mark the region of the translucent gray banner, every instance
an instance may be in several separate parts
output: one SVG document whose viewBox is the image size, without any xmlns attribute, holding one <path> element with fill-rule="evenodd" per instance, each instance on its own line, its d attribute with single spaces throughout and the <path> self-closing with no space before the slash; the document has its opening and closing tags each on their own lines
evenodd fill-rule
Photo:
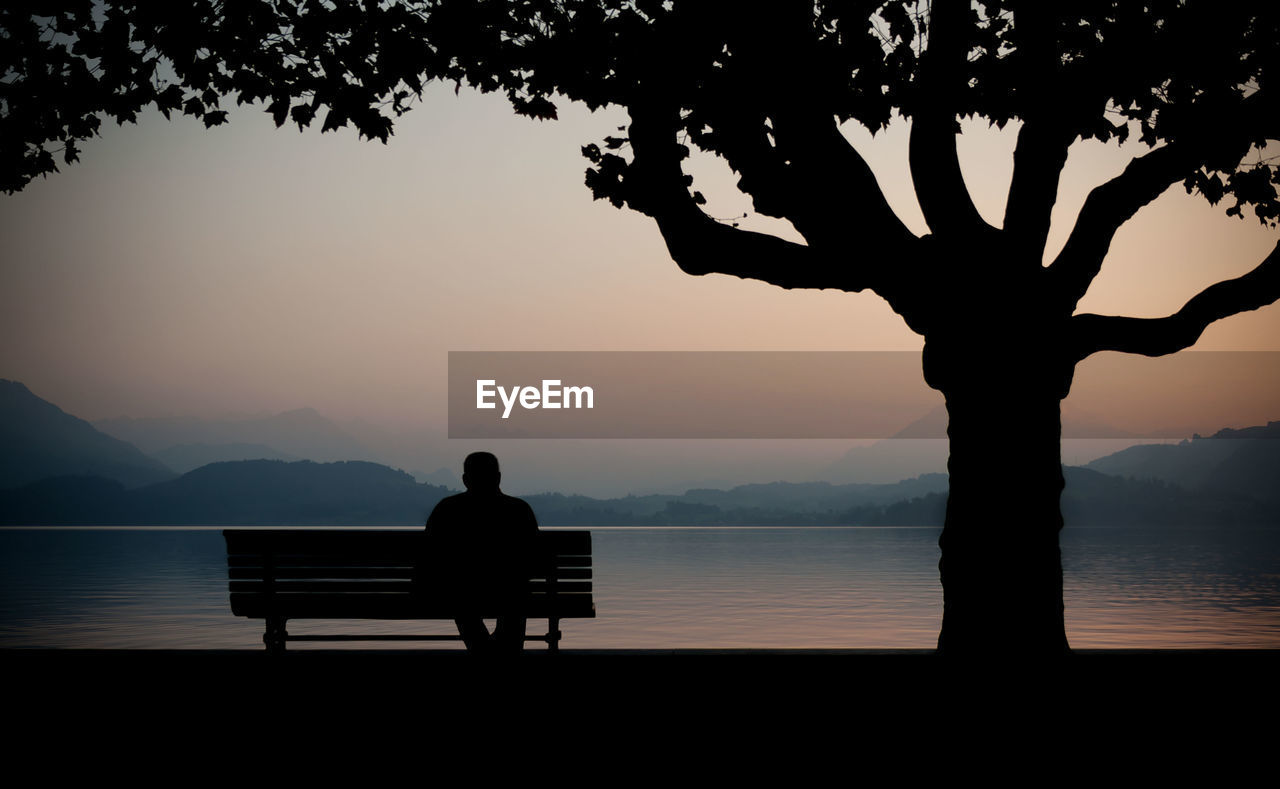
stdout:
<svg viewBox="0 0 1280 789">
<path fill-rule="evenodd" d="M 919 352 L 449 352 L 449 438 L 945 438 L 946 416 L 941 395 L 924 385 Z M 1264 424 L 1280 414 L 1280 352 L 1186 352 L 1156 359 L 1111 353 L 1094 356 L 1078 367 L 1072 394 L 1064 403 L 1064 438 L 1168 438 L 1233 426 Z"/>
</svg>

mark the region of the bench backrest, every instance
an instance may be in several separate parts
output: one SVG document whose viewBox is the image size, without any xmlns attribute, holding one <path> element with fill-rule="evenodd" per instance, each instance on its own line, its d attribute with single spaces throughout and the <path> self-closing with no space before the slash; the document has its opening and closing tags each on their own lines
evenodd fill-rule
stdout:
<svg viewBox="0 0 1280 789">
<path fill-rule="evenodd" d="M 247 617 L 412 619 L 425 618 L 452 618 L 457 612 L 441 601 L 425 597 L 413 581 L 425 547 L 425 531 L 361 530 L 270 530 L 228 529 L 223 532 L 227 544 L 231 607 L 234 614 Z M 530 581 L 529 617 L 594 617 L 590 531 L 540 531 L 539 540 L 543 568 Z M 493 617 L 497 612 L 484 612 L 482 616 Z"/>
</svg>

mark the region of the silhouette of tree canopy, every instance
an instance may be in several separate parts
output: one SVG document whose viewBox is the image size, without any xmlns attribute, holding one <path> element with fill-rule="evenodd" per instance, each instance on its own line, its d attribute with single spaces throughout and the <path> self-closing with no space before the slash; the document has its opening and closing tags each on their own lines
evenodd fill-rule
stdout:
<svg viewBox="0 0 1280 789">
<path fill-rule="evenodd" d="M 224 101 L 260 102 L 278 125 L 347 127 L 383 143 L 431 79 L 505 94 L 517 114 L 553 120 L 562 101 L 626 108 L 630 125 L 584 148 L 592 194 L 653 218 L 679 268 L 690 274 L 722 273 L 792 288 L 827 288 L 878 293 L 925 340 L 924 379 L 945 395 L 950 418 L 951 482 L 941 566 L 946 605 L 940 647 L 956 652 L 1009 645 L 1052 652 L 1066 649 L 1057 533 L 1061 527 L 1060 407 L 1078 361 L 1104 349 L 1159 356 L 1191 346 L 1211 322 L 1272 303 L 1280 294 L 1280 246 L 1245 275 L 1207 287 L 1170 316 L 1146 318 L 1076 313 L 1120 226 L 1174 185 L 1274 227 L 1280 220 L 1279 175 L 1270 141 L 1279 139 L 1280 6 L 1266 2 L 1074 0 L 1070 3 L 846 0 L 737 3 L 726 0 L 426 0 L 422 2 L 247 0 L 182 4 L 73 2 L 9 2 L 2 11 L 0 185 L 9 192 L 78 158 L 77 142 L 95 134 L 103 118 L 132 122 L 145 107 L 197 116 L 209 127 L 227 121 Z M 974 207 L 957 156 L 958 119 L 968 116 L 1018 128 L 1012 179 L 1002 225 L 989 225 Z M 1149 150 L 1089 194 L 1061 252 L 1047 260 L 1046 241 L 1067 150 L 1077 139 L 1122 142 L 1134 134 Z M 841 132 L 841 123 L 883 130 L 895 115 L 910 120 L 909 164 L 916 195 L 930 232 L 918 237 L 894 213 L 862 155 Z M 790 221 L 803 244 L 710 218 L 682 165 L 692 146 L 725 159 L 758 213 Z M 995 440 L 1022 450 L 1016 497 L 991 479 Z"/>
</svg>

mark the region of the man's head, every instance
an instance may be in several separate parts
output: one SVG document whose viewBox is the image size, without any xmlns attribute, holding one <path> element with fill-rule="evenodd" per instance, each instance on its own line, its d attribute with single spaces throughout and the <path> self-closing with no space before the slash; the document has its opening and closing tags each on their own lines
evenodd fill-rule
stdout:
<svg viewBox="0 0 1280 789">
<path fill-rule="evenodd" d="M 489 493 L 498 491 L 501 476 L 497 458 L 490 452 L 473 452 L 464 459 L 462 482 L 468 491 L 478 493 Z"/>
</svg>

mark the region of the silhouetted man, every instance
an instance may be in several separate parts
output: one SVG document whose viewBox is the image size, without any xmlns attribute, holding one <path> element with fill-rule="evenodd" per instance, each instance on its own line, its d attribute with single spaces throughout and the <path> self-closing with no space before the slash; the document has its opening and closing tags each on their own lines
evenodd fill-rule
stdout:
<svg viewBox="0 0 1280 789">
<path fill-rule="evenodd" d="M 462 478 L 466 492 L 442 499 L 427 519 L 426 582 L 459 612 L 455 622 L 470 653 L 516 653 L 522 650 L 525 635 L 528 582 L 534 562 L 538 526 L 532 509 L 523 500 L 503 494 L 498 487 L 501 477 L 497 458 L 489 452 L 475 452 L 465 458 Z M 489 611 L 498 616 L 495 631 L 491 636 L 481 618 Z"/>
</svg>

